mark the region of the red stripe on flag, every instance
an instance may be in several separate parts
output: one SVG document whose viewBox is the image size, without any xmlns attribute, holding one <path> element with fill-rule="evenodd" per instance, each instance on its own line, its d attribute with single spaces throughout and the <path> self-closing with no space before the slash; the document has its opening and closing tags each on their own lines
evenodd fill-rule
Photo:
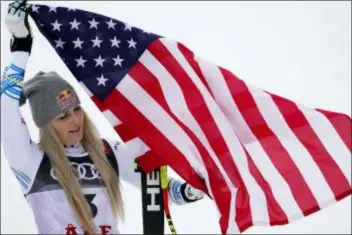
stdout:
<svg viewBox="0 0 352 235">
<path fill-rule="evenodd" d="M 120 124 L 116 126 L 115 125 L 114 129 L 119 136 L 123 142 L 127 142 L 137 137 L 127 126 L 123 124 Z"/>
<path fill-rule="evenodd" d="M 180 43 L 178 43 L 178 48 L 185 57 L 188 62 L 191 66 L 197 75 L 205 86 L 211 95 L 211 90 L 209 87 L 209 85 L 206 80 L 202 73 L 198 63 L 195 60 L 194 55 L 195 57 L 194 53 L 182 44 Z"/>
<path fill-rule="evenodd" d="M 275 198 L 272 189 L 270 185 L 264 178 L 260 172 L 258 168 L 250 157 L 250 154 L 249 154 L 246 149 L 247 158 L 249 163 L 249 169 L 251 173 L 255 178 L 260 186 L 264 192 L 266 197 L 267 203 L 268 212 L 270 220 L 270 224 L 273 225 L 277 225 L 286 224 L 288 223 L 288 219 L 285 212 L 283 210 Z"/>
<path fill-rule="evenodd" d="M 235 102 L 252 132 L 256 137 L 278 171 L 288 184 L 296 201 L 302 210 L 303 214 L 307 215 L 308 211 L 315 210 L 320 207 L 319 206 L 308 185 L 297 167 L 287 151 L 267 124 L 260 112 L 254 100 L 245 83 L 230 72 L 224 69 L 220 69 L 225 79 L 230 92 L 234 101 Z"/>
<path fill-rule="evenodd" d="M 163 161 L 154 151 L 150 150 L 149 150 L 137 159 L 137 162 L 142 168 L 145 173 L 149 173 L 153 171 L 155 168 L 155 166 L 164 166 L 165 164 Z"/>
<path fill-rule="evenodd" d="M 296 104 L 288 100 L 283 98 L 276 95 L 271 95 L 276 105 L 279 109 L 289 127 L 308 151 L 319 168 L 323 175 L 325 179 L 328 183 L 334 194 L 336 199 L 341 197 L 339 196 L 346 193 L 346 189 L 350 189 L 350 185 L 347 179 L 339 167 L 328 152 L 323 144 L 310 125 L 308 121 L 303 114 Z"/>
<path fill-rule="evenodd" d="M 351 152 L 351 143 L 352 145 L 351 136 L 351 129 L 352 131 L 351 122 L 351 118 L 347 115 L 339 113 L 323 110 L 319 109 L 315 109 L 324 115 L 331 123 L 337 132 L 340 137 L 346 145 Z"/>
<path fill-rule="evenodd" d="M 177 117 L 173 114 L 168 106 L 161 89 L 161 87 L 158 81 L 150 71 L 146 68 L 141 63 L 137 62 L 133 68 L 129 71 L 129 75 L 158 103 L 183 130 L 190 138 L 197 148 L 201 156 L 207 171 L 208 171 L 210 184 L 213 193 L 214 199 L 218 207 L 221 212 L 221 216 L 220 220 L 221 226 L 224 230 L 228 226 L 229 208 L 231 197 L 229 189 L 219 170 L 202 144 L 197 137 L 193 134 L 189 128 L 179 121 Z M 176 165 L 171 162 L 171 159 L 174 157 L 170 154 L 169 150 L 165 150 L 160 152 L 165 156 L 166 155 L 162 153 L 168 153 L 165 162 L 178 173 L 182 176 L 182 171 L 178 171 L 175 167 L 184 167 L 175 161 Z M 146 136 L 146 138 L 151 139 L 156 138 L 151 136 Z M 164 143 L 159 143 L 160 146 Z M 243 193 L 247 193 L 244 190 Z"/>
<path fill-rule="evenodd" d="M 93 102 L 98 108 L 101 112 L 103 112 L 109 109 L 109 108 L 105 102 L 101 102 L 99 99 L 94 96 L 92 96 L 91 99 Z"/>
<path fill-rule="evenodd" d="M 236 201 L 235 220 L 240 232 L 244 232 L 248 228 L 253 226 L 253 222 L 252 217 L 251 210 L 249 210 L 250 206 L 250 199 L 248 193 L 245 188 L 239 188 L 237 194 Z M 227 234 L 223 232 L 222 234 Z"/>
<path fill-rule="evenodd" d="M 129 74 L 133 79 L 135 81 L 160 105 L 170 116 L 172 116 L 175 121 L 178 120 L 173 114 L 170 109 L 168 105 L 161 87 L 156 77 L 142 64 L 138 61 L 137 61 L 134 66 L 129 72 Z"/>
</svg>

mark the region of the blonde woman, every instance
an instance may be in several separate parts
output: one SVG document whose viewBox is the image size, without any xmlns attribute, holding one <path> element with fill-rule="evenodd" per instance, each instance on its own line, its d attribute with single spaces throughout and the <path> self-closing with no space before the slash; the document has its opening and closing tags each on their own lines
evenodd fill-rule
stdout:
<svg viewBox="0 0 352 235">
<path fill-rule="evenodd" d="M 6 25 L 12 35 L 10 48 L 12 53 L 11 64 L 5 69 L 1 83 L 1 140 L 7 160 L 21 185 L 22 190 L 32 210 L 40 234 L 119 234 L 116 217 L 123 216 L 123 205 L 120 187 L 120 180 L 124 180 L 140 188 L 140 179 L 133 169 L 134 160 L 141 152 L 131 146 L 122 145 L 115 141 L 107 141 L 100 138 L 96 129 L 80 105 L 80 100 L 74 88 L 55 72 L 44 73 L 40 72 L 29 81 L 23 82 L 26 65 L 31 52 L 33 39 L 27 19 L 25 3 L 17 1 L 10 4 L 6 18 Z M 184 204 L 202 199 L 204 194 L 184 183 L 172 179 L 169 184 L 169 196 L 177 204 Z M 40 130 L 40 139 L 39 144 L 32 142 L 24 120 L 21 116 L 19 108 L 24 102 L 28 102 L 31 108 L 33 120 Z"/>
</svg>

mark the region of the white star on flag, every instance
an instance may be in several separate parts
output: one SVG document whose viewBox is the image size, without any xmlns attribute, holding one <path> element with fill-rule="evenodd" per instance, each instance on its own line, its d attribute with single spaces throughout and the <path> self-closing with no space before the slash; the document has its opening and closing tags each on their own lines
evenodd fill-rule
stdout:
<svg viewBox="0 0 352 235">
<path fill-rule="evenodd" d="M 76 9 L 74 8 L 68 8 L 68 12 L 72 10 L 72 11 L 76 12 Z"/>
<path fill-rule="evenodd" d="M 113 28 L 111 29 L 115 29 L 115 27 L 116 23 L 113 22 L 111 18 L 109 22 L 105 22 L 108 24 L 108 29 Z"/>
<path fill-rule="evenodd" d="M 97 59 L 93 59 L 96 61 L 96 66 L 95 67 L 99 66 L 103 67 L 103 63 L 105 62 L 105 59 L 102 59 L 100 54 L 99 57 Z"/>
<path fill-rule="evenodd" d="M 54 23 L 51 23 L 54 28 L 53 27 L 53 31 L 58 30 L 60 33 L 60 28 L 62 25 L 63 24 L 59 23 L 56 19 Z"/>
<path fill-rule="evenodd" d="M 105 86 L 107 85 L 105 84 L 107 80 L 108 81 L 108 79 L 106 79 L 103 75 L 103 73 L 100 78 L 97 78 L 98 82 L 98 86 L 102 85 Z"/>
<path fill-rule="evenodd" d="M 50 13 L 52 11 L 57 12 L 57 8 L 56 10 L 57 7 L 53 6 L 49 6 L 50 9 L 49 10 Z"/>
<path fill-rule="evenodd" d="M 57 48 L 61 47 L 63 50 L 63 45 L 67 42 L 63 42 L 60 37 L 59 40 L 54 40 L 56 43 L 56 48 Z"/>
<path fill-rule="evenodd" d="M 132 26 L 126 23 L 125 24 L 125 29 L 123 30 L 127 30 L 132 31 Z"/>
<path fill-rule="evenodd" d="M 78 47 L 81 49 L 82 49 L 82 45 L 84 42 L 85 41 L 80 41 L 79 36 L 76 41 L 73 41 L 74 45 L 74 49 Z"/>
<path fill-rule="evenodd" d="M 32 11 L 38 13 L 39 13 L 39 8 L 41 8 L 35 5 L 32 5 Z"/>
<path fill-rule="evenodd" d="M 133 47 L 134 48 L 136 49 L 136 47 L 135 47 L 137 43 L 137 42 L 134 41 L 132 37 L 131 39 L 127 41 L 129 44 L 129 48 Z"/>
<path fill-rule="evenodd" d="M 94 48 L 96 46 L 100 48 L 100 45 L 103 40 L 99 40 L 98 36 L 95 36 L 97 37 L 93 40 L 90 40 L 93 42 L 93 46 L 92 47 Z"/>
<path fill-rule="evenodd" d="M 84 63 L 88 61 L 86 59 L 85 61 L 82 57 L 82 55 L 79 59 L 75 59 L 77 62 L 77 67 L 82 66 L 84 68 L 85 67 Z"/>
<path fill-rule="evenodd" d="M 118 54 L 116 58 L 113 58 L 114 62 L 115 62 L 114 66 L 119 65 L 121 68 L 122 66 L 122 64 L 121 63 L 125 60 L 121 58 L 120 57 Z"/>
<path fill-rule="evenodd" d="M 112 39 L 110 39 L 111 43 L 111 47 L 117 46 L 115 47 L 119 48 L 119 43 L 122 41 L 118 40 L 117 40 L 116 36 Z"/>
<path fill-rule="evenodd" d="M 90 25 L 90 29 L 93 28 L 94 28 L 98 29 L 98 25 L 100 22 L 95 21 L 94 17 L 92 21 L 88 21 Z"/>
<path fill-rule="evenodd" d="M 77 19 L 75 17 L 74 21 L 68 23 L 72 24 L 71 25 L 71 30 L 76 29 L 78 30 L 79 28 L 78 27 L 81 23 L 75 20 Z"/>
</svg>

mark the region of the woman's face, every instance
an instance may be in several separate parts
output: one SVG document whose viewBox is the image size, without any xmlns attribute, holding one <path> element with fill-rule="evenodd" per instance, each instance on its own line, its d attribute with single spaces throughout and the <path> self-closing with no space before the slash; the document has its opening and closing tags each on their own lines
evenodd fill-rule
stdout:
<svg viewBox="0 0 352 235">
<path fill-rule="evenodd" d="M 51 122 L 56 133 L 62 144 L 69 146 L 77 143 L 81 141 L 83 137 L 83 133 L 84 113 L 81 107 L 77 107 L 70 110 L 65 113 L 63 113 L 54 118 Z"/>
</svg>

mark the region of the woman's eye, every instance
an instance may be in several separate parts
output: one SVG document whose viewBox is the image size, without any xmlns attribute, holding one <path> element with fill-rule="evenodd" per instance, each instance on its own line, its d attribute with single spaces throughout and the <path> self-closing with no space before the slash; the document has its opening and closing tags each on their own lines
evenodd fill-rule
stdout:
<svg viewBox="0 0 352 235">
<path fill-rule="evenodd" d="M 63 120 L 67 118 L 67 115 L 65 115 L 59 118 L 62 120 Z"/>
<path fill-rule="evenodd" d="M 81 107 L 77 107 L 73 110 L 76 111 L 82 110 L 81 109 Z"/>
</svg>

